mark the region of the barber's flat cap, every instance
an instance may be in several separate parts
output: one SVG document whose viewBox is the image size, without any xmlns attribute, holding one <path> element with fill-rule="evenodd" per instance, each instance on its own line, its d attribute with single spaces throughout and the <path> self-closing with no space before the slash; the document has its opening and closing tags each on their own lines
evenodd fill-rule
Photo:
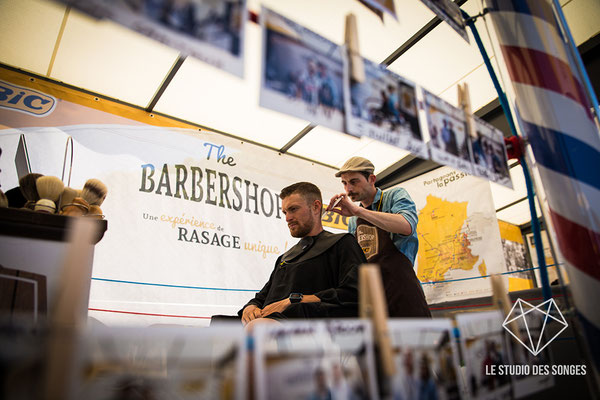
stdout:
<svg viewBox="0 0 600 400">
<path fill-rule="evenodd" d="M 368 159 L 361 157 L 355 157 L 351 158 L 347 160 L 341 168 L 334 176 L 339 177 L 344 173 L 349 172 L 367 172 L 372 174 L 374 170 L 374 166 Z"/>
</svg>

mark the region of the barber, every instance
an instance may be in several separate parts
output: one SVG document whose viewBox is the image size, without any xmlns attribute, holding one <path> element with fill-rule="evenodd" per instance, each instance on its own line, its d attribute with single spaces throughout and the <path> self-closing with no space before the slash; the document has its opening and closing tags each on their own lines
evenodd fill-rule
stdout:
<svg viewBox="0 0 600 400">
<path fill-rule="evenodd" d="M 379 265 L 390 317 L 432 317 L 420 283 L 414 271 L 414 262 L 418 249 L 418 239 L 416 230 L 418 219 L 416 208 L 414 203 L 406 190 L 399 187 L 384 192 L 375 186 L 376 177 L 373 173 L 374 165 L 367 159 L 360 157 L 351 157 L 334 176 L 341 177 L 345 192 L 331 197 L 327 211 L 333 211 L 343 216 L 351 217 L 348 226 L 348 231 L 354 234 L 368 261 Z M 333 208 L 332 205 L 339 200 L 338 204 Z"/>
</svg>

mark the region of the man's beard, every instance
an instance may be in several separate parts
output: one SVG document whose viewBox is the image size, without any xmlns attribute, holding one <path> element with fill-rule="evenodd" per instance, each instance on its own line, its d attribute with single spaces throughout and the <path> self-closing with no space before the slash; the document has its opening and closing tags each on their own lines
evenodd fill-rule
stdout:
<svg viewBox="0 0 600 400">
<path fill-rule="evenodd" d="M 311 219 L 305 224 L 303 224 L 299 222 L 297 222 L 297 226 L 294 232 L 293 233 L 290 229 L 290 232 L 293 237 L 300 238 L 304 237 L 308 235 L 312 229 L 314 225 L 314 216 L 311 216 Z"/>
</svg>

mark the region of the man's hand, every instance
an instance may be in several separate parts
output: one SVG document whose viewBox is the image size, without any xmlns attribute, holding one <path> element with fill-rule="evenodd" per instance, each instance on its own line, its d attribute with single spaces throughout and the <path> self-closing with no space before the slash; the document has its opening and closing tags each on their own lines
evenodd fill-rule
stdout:
<svg viewBox="0 0 600 400">
<path fill-rule="evenodd" d="M 248 306 L 244 308 L 242 315 L 242 322 L 244 326 L 248 323 L 253 320 L 261 317 L 261 315 L 262 309 L 261 309 L 255 305 L 248 305 Z"/>
<path fill-rule="evenodd" d="M 290 300 L 287 298 L 282 300 L 272 303 L 268 305 L 262 310 L 261 317 L 265 317 L 273 313 L 278 312 L 282 312 L 287 309 L 290 305 L 291 304 Z"/>
<path fill-rule="evenodd" d="M 360 208 L 360 207 L 353 203 L 345 193 L 341 193 L 332 197 L 326 210 L 327 211 L 332 211 L 341 215 L 348 217 L 356 215 Z"/>
</svg>

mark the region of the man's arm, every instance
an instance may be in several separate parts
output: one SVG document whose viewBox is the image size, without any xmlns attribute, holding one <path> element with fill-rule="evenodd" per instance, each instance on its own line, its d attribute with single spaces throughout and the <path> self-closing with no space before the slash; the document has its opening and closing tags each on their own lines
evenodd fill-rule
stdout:
<svg viewBox="0 0 600 400">
<path fill-rule="evenodd" d="M 330 205 L 339 197 L 344 197 L 338 204 L 336 208 L 327 209 L 335 212 L 344 216 L 354 216 L 365 219 L 380 228 L 392 233 L 404 235 L 410 235 L 416 227 L 418 219 L 415 205 L 405 189 L 400 189 L 384 194 L 387 196 L 392 196 L 392 203 L 391 212 L 380 212 L 366 209 L 354 203 L 344 193 L 333 197 Z"/>
<path fill-rule="evenodd" d="M 261 317 L 265 317 L 271 314 L 276 312 L 280 313 L 284 311 L 292 304 L 288 298 L 281 300 L 270 304 L 265 307 L 264 308 L 261 313 Z M 314 295 L 304 295 L 300 303 L 317 303 L 321 301 L 320 298 Z"/>
<path fill-rule="evenodd" d="M 412 233 L 412 229 L 411 225 L 403 214 L 394 214 L 381 212 L 370 210 L 360 207 L 358 209 L 355 215 L 359 218 L 363 219 L 388 232 L 395 233 L 407 236 Z"/>
</svg>

